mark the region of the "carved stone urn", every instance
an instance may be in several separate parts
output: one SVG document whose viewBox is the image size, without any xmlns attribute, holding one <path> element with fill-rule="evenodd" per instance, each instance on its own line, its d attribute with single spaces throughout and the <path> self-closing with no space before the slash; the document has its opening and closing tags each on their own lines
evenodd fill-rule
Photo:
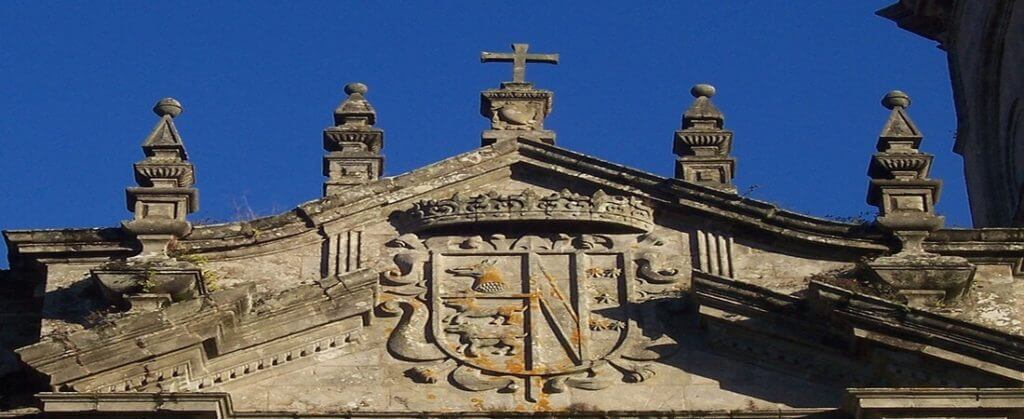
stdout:
<svg viewBox="0 0 1024 419">
<path fill-rule="evenodd" d="M 143 311 L 162 307 L 173 302 L 194 298 L 206 292 L 201 270 L 192 263 L 170 259 L 157 261 L 128 259 L 123 261 L 113 261 L 91 271 L 93 278 L 103 294 L 110 303 L 120 305 L 127 303 L 133 311 Z"/>
</svg>

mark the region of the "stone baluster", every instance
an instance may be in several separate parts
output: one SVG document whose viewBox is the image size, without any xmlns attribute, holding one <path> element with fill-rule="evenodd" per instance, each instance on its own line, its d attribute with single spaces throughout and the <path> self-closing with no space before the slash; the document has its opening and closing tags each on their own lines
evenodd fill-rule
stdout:
<svg viewBox="0 0 1024 419">
<path fill-rule="evenodd" d="M 907 112 L 911 99 L 902 91 L 892 91 L 885 95 L 881 103 L 891 111 L 879 138 L 867 172 L 871 179 L 866 201 L 880 210 L 875 224 L 892 234 L 900 243 L 899 252 L 891 256 L 880 257 L 866 264 L 874 277 L 893 287 L 912 305 L 931 305 L 941 302 L 951 303 L 968 290 L 975 268 L 965 258 L 951 256 L 943 256 L 928 252 L 923 248 L 923 243 L 930 233 L 942 227 L 945 218 L 936 214 L 935 207 L 941 187 L 941 181 L 928 178 L 933 156 L 918 150 L 923 137 Z"/>
<path fill-rule="evenodd" d="M 710 99 L 717 93 L 713 86 L 706 84 L 697 84 L 690 90 L 695 100 L 682 116 L 682 129 L 675 132 L 673 150 L 676 156 L 675 178 L 711 187 L 729 191 L 736 191 L 732 181 L 735 175 L 735 158 L 730 156 L 733 134 L 730 130 L 724 129 L 724 116 Z"/>
<path fill-rule="evenodd" d="M 323 132 L 323 146 L 327 153 L 323 159 L 323 173 L 327 178 L 323 187 L 324 196 L 335 195 L 352 186 L 366 183 L 379 179 L 383 172 L 383 130 L 373 126 L 376 122 L 376 112 L 365 96 L 368 90 L 367 86 L 361 83 L 352 83 L 345 86 L 345 91 L 348 96 L 334 111 L 335 126 L 326 128 Z"/>
</svg>

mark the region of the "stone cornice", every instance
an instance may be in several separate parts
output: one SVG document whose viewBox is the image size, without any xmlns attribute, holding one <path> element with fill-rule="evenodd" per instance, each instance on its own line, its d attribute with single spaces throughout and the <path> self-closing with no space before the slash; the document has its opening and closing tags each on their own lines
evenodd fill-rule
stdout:
<svg viewBox="0 0 1024 419">
<path fill-rule="evenodd" d="M 846 391 L 843 409 L 846 414 L 854 418 L 871 417 L 883 413 L 899 413 L 909 416 L 919 416 L 924 413 L 944 412 L 948 415 L 978 415 L 1012 417 L 1024 411 L 1024 390 L 1013 388 L 939 389 L 927 388 L 851 388 Z M 248 412 L 235 410 L 230 394 L 221 392 L 195 393 L 112 393 L 100 394 L 78 393 L 47 393 L 36 394 L 47 417 L 80 417 L 84 414 L 144 414 L 153 415 L 160 411 L 174 417 L 185 414 L 223 418 L 274 417 L 302 418 L 307 417 L 323 417 L 322 414 L 304 414 L 296 412 Z M 661 411 L 599 411 L 600 417 L 643 417 L 654 416 L 668 418 L 782 418 L 815 416 L 819 413 L 829 417 L 842 415 L 830 409 L 781 409 L 758 411 L 679 411 L 670 413 Z M 352 411 L 348 412 L 336 412 L 352 418 L 365 417 L 383 418 L 392 417 L 469 417 L 473 418 L 506 417 L 535 417 L 536 413 L 520 412 L 384 412 Z M 578 417 L 581 412 L 544 412 L 546 417 Z"/>
<path fill-rule="evenodd" d="M 900 0 L 893 4 L 876 11 L 876 15 L 892 20 L 901 28 L 937 42 L 942 46 L 947 40 L 949 28 L 955 9 L 955 0 Z"/>
<path fill-rule="evenodd" d="M 213 293 L 208 296 L 176 303 L 158 311 L 129 315 L 92 328 L 65 335 L 53 335 L 38 343 L 18 349 L 17 353 L 24 363 L 47 378 L 50 388 L 85 391 L 136 390 L 165 381 L 179 388 L 203 388 L 204 377 L 210 376 L 210 384 L 218 376 L 221 358 L 213 358 L 270 342 L 288 342 L 288 337 L 356 316 L 366 316 L 373 304 L 378 274 L 366 268 L 312 284 L 299 286 L 276 295 L 261 298 L 259 304 L 253 303 L 254 286 L 249 285 Z M 310 353 L 351 341 L 350 337 L 329 335 L 303 336 L 291 347 L 272 349 L 282 353 L 282 360 L 272 359 L 273 366 L 301 353 Z M 136 372 L 142 364 L 146 364 L 144 370 Z M 359 319 L 357 330 L 365 320 Z"/>
<path fill-rule="evenodd" d="M 857 253 L 878 253 L 890 250 L 890 245 L 881 234 L 866 226 L 825 220 L 784 210 L 765 202 L 742 197 L 736 194 L 640 171 L 555 146 L 524 140 L 497 143 L 462 154 L 405 174 L 352 187 L 339 194 L 311 201 L 285 213 L 250 221 L 196 226 L 191 233 L 178 242 L 176 251 L 186 253 L 216 253 L 297 238 L 314 232 L 305 242 L 316 242 L 316 228 L 386 205 L 411 199 L 430 191 L 423 188 L 425 179 L 435 180 L 438 189 L 473 176 L 478 176 L 518 163 L 565 171 L 579 172 L 648 199 L 656 206 L 694 212 L 748 229 L 814 246 L 847 249 Z M 133 251 L 117 228 L 34 230 L 13 230 L 4 232 L 12 257 L 53 258 L 108 257 Z M 938 232 L 925 244 L 929 250 L 939 253 L 967 242 L 979 253 L 995 251 L 1006 242 L 1024 244 L 1024 229 L 1002 229 L 998 230 L 947 230 Z"/>
<path fill-rule="evenodd" d="M 851 339 L 860 339 L 909 351 L 913 351 L 1024 384 L 1024 337 L 1005 333 L 982 326 L 899 304 L 812 280 L 803 297 L 782 294 L 754 284 L 697 271 L 693 272 L 693 289 L 700 304 L 748 317 L 755 318 L 771 315 L 778 317 L 771 324 L 795 323 L 802 334 L 820 335 L 833 334 Z"/>
<path fill-rule="evenodd" d="M 455 417 L 478 418 L 511 417 L 538 417 L 534 412 L 499 411 L 397 412 L 380 412 L 359 410 L 315 413 L 285 412 L 257 412 L 235 411 L 230 394 L 221 392 L 195 393 L 172 392 L 160 393 L 112 393 L 100 394 L 78 393 L 46 393 L 37 394 L 47 418 L 80 418 L 87 414 L 100 415 L 144 415 L 158 418 L 161 413 L 175 418 L 187 413 L 191 417 L 213 417 L 226 419 L 239 418 L 322 418 L 326 415 L 354 418 L 446 418 Z M 596 416 L 608 418 L 637 418 L 641 417 L 733 419 L 756 418 L 799 418 L 830 411 L 834 409 L 795 408 L 787 409 L 729 411 L 724 410 L 710 411 L 607 411 L 596 412 L 558 411 L 544 412 L 543 417 L 580 417 L 581 413 L 587 416 Z"/>
<path fill-rule="evenodd" d="M 1024 390 L 1015 388 L 849 388 L 844 399 L 844 410 L 854 418 L 889 417 L 916 417 L 939 414 L 946 417 L 1018 417 L 1024 414 Z"/>
</svg>

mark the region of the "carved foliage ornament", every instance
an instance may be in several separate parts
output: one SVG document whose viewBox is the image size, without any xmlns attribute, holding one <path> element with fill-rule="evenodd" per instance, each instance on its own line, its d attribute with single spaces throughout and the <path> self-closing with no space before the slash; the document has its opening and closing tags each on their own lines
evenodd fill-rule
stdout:
<svg viewBox="0 0 1024 419">
<path fill-rule="evenodd" d="M 571 388 L 601 390 L 616 382 L 642 382 L 654 374 L 653 367 L 645 362 L 660 358 L 676 347 L 656 317 L 655 306 L 679 295 L 687 282 L 682 270 L 665 266 L 658 251 L 665 241 L 651 233 L 639 235 L 525 235 L 513 238 L 498 234 L 485 237 L 433 237 L 422 241 L 416 234 L 405 234 L 391 241 L 396 268 L 381 275 L 384 292 L 379 309 L 383 315 L 401 316 L 386 345 L 392 357 L 424 363 L 407 371 L 410 378 L 421 383 L 445 382 L 445 376 L 461 389 L 471 391 L 523 392 L 525 400 L 537 402 L 540 392 L 559 393 Z"/>
<path fill-rule="evenodd" d="M 448 199 L 419 201 L 403 215 L 408 230 L 416 232 L 434 227 L 482 222 L 509 221 L 564 221 L 576 223 L 594 223 L 619 226 L 638 231 L 650 231 L 653 227 L 653 211 L 638 198 L 609 195 L 599 190 L 590 197 L 565 190 L 547 195 L 541 195 L 532 190 L 528 189 L 519 194 L 502 195 L 495 192 L 468 197 L 457 194 Z"/>
</svg>

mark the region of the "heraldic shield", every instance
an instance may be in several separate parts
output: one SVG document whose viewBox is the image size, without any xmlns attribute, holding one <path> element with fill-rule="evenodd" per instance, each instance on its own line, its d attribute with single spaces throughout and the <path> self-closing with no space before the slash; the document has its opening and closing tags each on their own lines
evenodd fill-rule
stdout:
<svg viewBox="0 0 1024 419">
<path fill-rule="evenodd" d="M 629 333 L 631 282 L 624 267 L 624 254 L 608 252 L 566 252 L 537 250 L 533 251 L 486 252 L 433 252 L 431 262 L 432 328 L 441 348 L 453 358 L 482 370 L 503 374 L 544 375 L 568 373 L 585 370 L 614 354 Z"/>
<path fill-rule="evenodd" d="M 597 193 L 585 196 L 564 192 L 542 197 L 527 190 L 522 195 L 494 195 L 419 202 L 404 215 L 412 220 L 404 226 L 410 231 L 390 241 L 395 267 L 383 273 L 380 315 L 400 317 L 388 340 L 388 353 L 401 360 L 422 363 L 407 370 L 409 378 L 424 383 L 449 382 L 467 391 L 524 391 L 525 400 L 535 401 L 539 392 L 559 393 L 570 389 L 601 390 L 616 382 L 642 382 L 656 372 L 651 362 L 677 347 L 658 318 L 659 307 L 678 303 L 688 281 L 688 272 L 664 261 L 665 239 L 654 232 L 650 209 L 634 199 Z M 469 223 L 477 231 L 489 228 L 520 231 L 514 234 L 453 235 L 443 227 Z M 606 229 L 608 234 L 566 232 L 582 222 L 591 230 Z M 572 225 L 556 223 L 564 218 L 573 221 Z"/>
</svg>

